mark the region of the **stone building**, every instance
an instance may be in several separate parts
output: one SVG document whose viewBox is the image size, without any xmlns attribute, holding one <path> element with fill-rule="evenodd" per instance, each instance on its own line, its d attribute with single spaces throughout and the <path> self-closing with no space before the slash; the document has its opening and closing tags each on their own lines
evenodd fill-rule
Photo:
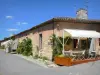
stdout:
<svg viewBox="0 0 100 75">
<path fill-rule="evenodd" d="M 32 40 L 33 48 L 33 54 L 36 54 L 38 52 L 39 55 L 45 56 L 49 58 L 50 59 L 52 59 L 52 50 L 53 52 L 50 42 L 50 37 L 52 34 L 56 34 L 58 36 L 62 36 L 63 29 L 72 29 L 87 30 L 93 30 L 99 32 L 100 32 L 100 20 L 96 20 L 80 19 L 75 18 L 61 17 L 56 17 L 58 18 L 53 18 L 47 21 L 33 27 L 29 29 L 19 33 L 19 34 L 14 35 L 13 37 L 16 37 L 14 38 L 19 40 L 19 42 L 20 42 L 27 37 L 31 39 Z M 99 41 L 100 41 L 98 38 L 97 41 L 97 48 L 99 48 L 100 46 Z"/>
</svg>

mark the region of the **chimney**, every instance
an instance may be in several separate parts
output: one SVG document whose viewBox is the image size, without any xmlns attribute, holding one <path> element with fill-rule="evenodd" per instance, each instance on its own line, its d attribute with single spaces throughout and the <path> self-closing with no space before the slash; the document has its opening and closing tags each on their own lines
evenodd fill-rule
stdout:
<svg viewBox="0 0 100 75">
<path fill-rule="evenodd" d="M 86 9 L 80 8 L 76 13 L 76 18 L 79 19 L 83 19 L 87 20 L 88 18 L 88 11 Z"/>
</svg>

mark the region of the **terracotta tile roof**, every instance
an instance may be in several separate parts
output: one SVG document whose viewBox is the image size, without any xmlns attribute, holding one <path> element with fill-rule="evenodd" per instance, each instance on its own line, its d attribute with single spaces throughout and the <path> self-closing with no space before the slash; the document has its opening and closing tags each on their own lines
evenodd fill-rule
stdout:
<svg viewBox="0 0 100 75">
<path fill-rule="evenodd" d="M 67 17 L 58 17 L 54 18 L 55 20 L 60 21 L 64 21 L 77 23 L 83 23 L 96 24 L 100 24 L 100 20 L 92 20 L 94 19 L 89 20 L 83 19 L 79 19 Z"/>
<path fill-rule="evenodd" d="M 62 21 L 61 22 L 65 21 L 64 22 L 76 23 L 80 23 L 93 24 L 100 24 L 100 20 L 91 20 L 79 19 L 67 17 L 57 17 L 53 18 L 49 20 L 35 26 L 31 28 L 21 32 L 11 37 L 14 37 L 22 34 L 34 29 L 45 25 L 50 23 L 58 21 L 58 22 Z M 10 38 L 9 36 L 6 40 L 11 39 Z M 1 40 L 1 41 L 5 41 L 5 40 Z"/>
</svg>

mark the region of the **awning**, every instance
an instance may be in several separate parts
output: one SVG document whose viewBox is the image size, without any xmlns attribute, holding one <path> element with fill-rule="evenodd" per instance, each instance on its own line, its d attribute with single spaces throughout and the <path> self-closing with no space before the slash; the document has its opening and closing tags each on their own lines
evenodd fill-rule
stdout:
<svg viewBox="0 0 100 75">
<path fill-rule="evenodd" d="M 66 36 L 77 37 L 81 37 L 94 38 L 100 38 L 100 33 L 96 31 L 88 30 L 84 30 L 72 29 L 64 29 L 64 35 Z"/>
</svg>

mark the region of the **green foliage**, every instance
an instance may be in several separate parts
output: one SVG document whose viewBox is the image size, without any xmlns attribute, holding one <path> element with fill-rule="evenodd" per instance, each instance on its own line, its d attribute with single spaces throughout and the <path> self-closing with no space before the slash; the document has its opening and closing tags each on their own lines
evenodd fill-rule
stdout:
<svg viewBox="0 0 100 75">
<path fill-rule="evenodd" d="M 54 58 L 57 54 L 58 55 L 62 54 L 62 41 L 61 40 L 62 38 L 57 39 L 59 38 L 55 36 L 57 35 L 53 34 L 52 37 L 51 42 L 54 44 L 52 45 L 53 51 L 53 56 Z M 60 40 L 59 41 L 59 39 L 60 39 Z"/>
<path fill-rule="evenodd" d="M 7 40 L 9 38 L 5 37 L 4 36 L 4 40 Z"/>
<path fill-rule="evenodd" d="M 11 36 L 13 37 L 10 37 L 10 39 L 15 40 L 15 37 Z"/>
<path fill-rule="evenodd" d="M 58 37 L 54 34 L 50 37 L 52 38 L 51 41 L 53 43 L 52 47 L 53 51 L 53 58 L 58 55 L 61 55 L 62 54 L 63 46 L 63 38 L 62 37 Z M 64 39 L 64 43 L 65 45 L 69 45 L 70 44 L 72 40 L 71 37 L 65 37 Z"/>
<path fill-rule="evenodd" d="M 62 54 L 60 55 L 57 56 L 59 57 L 66 57 Z"/>
<path fill-rule="evenodd" d="M 38 59 L 39 57 L 40 56 L 36 55 L 35 54 L 34 59 Z"/>
<path fill-rule="evenodd" d="M 44 60 L 42 61 L 47 60 L 48 60 L 48 58 L 44 56 L 38 56 L 37 54 L 32 58 L 37 59 L 39 59 L 37 58 Z"/>
<path fill-rule="evenodd" d="M 68 58 L 75 58 L 75 56 L 66 55 L 60 54 L 62 55 L 58 55 L 57 57 L 61 57 Z"/>
<path fill-rule="evenodd" d="M 24 39 L 21 43 L 18 44 L 17 53 L 22 54 L 26 56 L 28 56 L 32 55 L 32 43 L 31 39 L 27 38 L 28 39 Z"/>
<path fill-rule="evenodd" d="M 43 61 L 46 60 L 48 60 L 48 58 L 44 56 L 42 57 Z"/>
<path fill-rule="evenodd" d="M 24 43 L 22 42 L 20 43 L 19 41 L 18 46 L 17 50 L 16 50 L 18 54 L 22 54 L 24 51 Z"/>
<path fill-rule="evenodd" d="M 1 47 L 0 45 L 0 49 L 5 49 L 5 46 L 3 44 Z"/>
<path fill-rule="evenodd" d="M 24 44 L 24 50 L 23 55 L 27 56 L 32 55 L 32 46 L 31 39 L 28 38 L 23 40 Z"/>
</svg>

